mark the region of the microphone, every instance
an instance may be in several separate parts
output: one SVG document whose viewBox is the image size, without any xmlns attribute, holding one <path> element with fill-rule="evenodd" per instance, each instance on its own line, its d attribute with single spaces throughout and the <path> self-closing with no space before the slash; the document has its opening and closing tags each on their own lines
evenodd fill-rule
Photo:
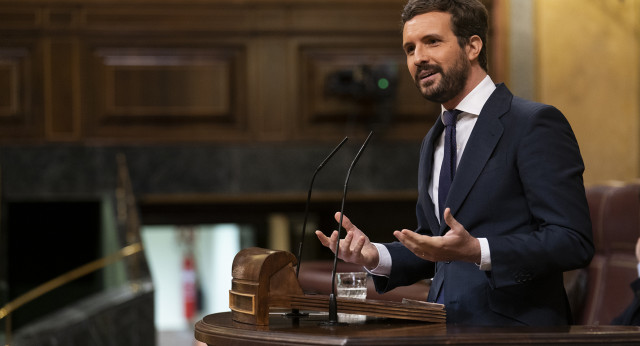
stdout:
<svg viewBox="0 0 640 346">
<path fill-rule="evenodd" d="M 352 170 L 357 162 L 368 143 L 374 131 L 371 131 L 359 150 L 349 168 L 345 181 L 341 205 L 340 218 L 338 225 L 338 241 L 336 245 L 336 250 L 334 256 L 334 260 L 332 274 L 332 292 L 329 298 L 329 321 L 325 324 L 334 325 L 338 324 L 337 313 L 337 304 L 335 283 L 337 264 L 340 242 L 342 225 L 344 210 L 344 206 L 348 187 L 348 183 Z"/>
<path fill-rule="evenodd" d="M 312 176 L 309 186 L 307 200 L 306 202 L 304 218 L 302 230 L 302 234 L 299 245 L 297 257 L 298 263 L 296 270 L 296 278 L 298 278 L 301 265 L 303 245 L 305 237 L 306 227 L 308 217 L 310 201 L 312 190 L 313 185 L 315 178 L 318 173 L 324 166 L 342 146 L 348 139 L 346 136 L 319 165 Z"/>
<path fill-rule="evenodd" d="M 301 237 L 298 249 L 297 258 L 296 278 L 298 278 L 300 270 L 302 259 L 302 253 L 306 230 L 307 220 L 308 220 L 309 208 L 313 185 L 315 178 L 318 173 L 324 166 L 334 155 L 342 146 L 348 139 L 346 136 L 330 153 L 320 164 L 316 169 L 311 179 L 309 186 L 306 204 L 303 224 Z M 300 313 L 298 309 L 293 309 L 291 313 L 286 314 L 287 316 L 292 317 L 297 317 L 306 316 L 309 314 Z"/>
</svg>

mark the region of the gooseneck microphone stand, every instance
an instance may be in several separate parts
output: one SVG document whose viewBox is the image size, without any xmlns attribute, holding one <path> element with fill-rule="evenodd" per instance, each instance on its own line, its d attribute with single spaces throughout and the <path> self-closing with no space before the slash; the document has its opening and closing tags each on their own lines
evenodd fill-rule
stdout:
<svg viewBox="0 0 640 346">
<path fill-rule="evenodd" d="M 334 260 L 332 274 L 332 292 L 329 298 L 329 320 L 323 325 L 338 325 L 337 310 L 336 288 L 335 283 L 337 264 L 340 242 L 341 236 L 340 236 L 342 225 L 344 210 L 344 206 L 347 192 L 349 179 L 353 168 L 357 162 L 368 143 L 374 131 L 371 131 L 359 150 L 349 168 L 344 185 L 340 215 L 340 219 L 338 225 L 338 239 L 334 256 Z"/>
<path fill-rule="evenodd" d="M 317 174 L 342 146 L 348 139 L 346 136 L 331 152 L 320 164 L 316 169 L 311 179 L 309 186 L 306 204 L 301 238 L 299 244 L 297 256 L 296 278 L 298 278 L 301 266 L 302 258 L 303 245 L 305 237 L 307 221 L 308 220 L 309 208 L 312 191 L 313 184 Z M 286 316 L 291 317 L 304 317 L 309 315 L 306 313 L 302 313 L 297 309 L 292 309 L 291 312 L 286 314 Z"/>
</svg>

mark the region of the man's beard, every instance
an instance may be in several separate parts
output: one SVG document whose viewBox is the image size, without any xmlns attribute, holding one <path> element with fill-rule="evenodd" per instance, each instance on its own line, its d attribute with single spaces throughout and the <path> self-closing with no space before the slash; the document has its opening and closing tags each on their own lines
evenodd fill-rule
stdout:
<svg viewBox="0 0 640 346">
<path fill-rule="evenodd" d="M 466 56 L 461 52 L 456 60 L 454 65 L 445 73 L 440 66 L 426 64 L 419 66 L 415 75 L 415 83 L 424 98 L 430 101 L 442 104 L 452 99 L 460 93 L 464 89 L 470 70 L 470 64 L 466 60 Z M 433 82 L 423 90 L 420 85 L 419 75 L 422 70 L 427 70 L 433 73 L 440 73 L 441 77 L 439 83 Z"/>
</svg>

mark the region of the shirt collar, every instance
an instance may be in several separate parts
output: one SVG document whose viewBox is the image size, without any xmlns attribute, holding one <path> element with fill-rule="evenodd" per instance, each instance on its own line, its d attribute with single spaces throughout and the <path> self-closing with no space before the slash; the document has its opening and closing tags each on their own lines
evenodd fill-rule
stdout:
<svg viewBox="0 0 640 346">
<path fill-rule="evenodd" d="M 489 75 L 487 75 L 455 108 L 465 113 L 471 113 L 469 114 L 479 115 L 486 102 L 496 88 L 496 87 Z M 441 107 L 441 113 L 446 110 L 442 105 Z"/>
</svg>

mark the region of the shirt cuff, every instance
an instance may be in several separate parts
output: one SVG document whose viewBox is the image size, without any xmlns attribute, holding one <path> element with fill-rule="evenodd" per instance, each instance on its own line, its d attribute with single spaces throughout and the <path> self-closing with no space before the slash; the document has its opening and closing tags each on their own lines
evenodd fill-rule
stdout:
<svg viewBox="0 0 640 346">
<path fill-rule="evenodd" d="M 478 265 L 480 270 L 486 271 L 490 271 L 492 266 L 491 265 L 491 260 L 489 244 L 487 239 L 485 238 L 478 238 L 480 246 L 481 256 L 481 260 L 479 265 Z"/>
<path fill-rule="evenodd" d="M 364 269 L 369 273 L 373 275 L 382 276 L 388 277 L 390 273 L 391 269 L 391 256 L 388 250 L 384 245 L 377 243 L 371 243 L 376 247 L 378 251 L 379 257 L 379 261 L 377 266 L 373 270 L 369 270 L 365 267 Z"/>
</svg>

